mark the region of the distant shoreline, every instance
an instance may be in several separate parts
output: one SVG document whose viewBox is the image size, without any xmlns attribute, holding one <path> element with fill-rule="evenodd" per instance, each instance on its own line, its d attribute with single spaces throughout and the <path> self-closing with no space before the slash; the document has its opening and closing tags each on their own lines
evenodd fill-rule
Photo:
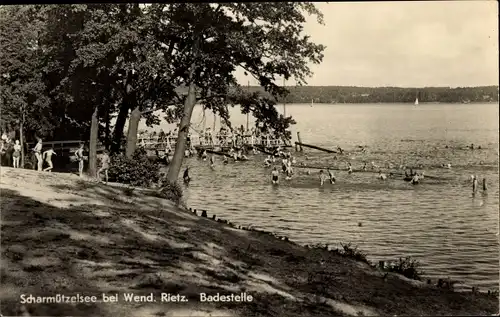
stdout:
<svg viewBox="0 0 500 317">
<path fill-rule="evenodd" d="M 412 106 L 413 102 L 345 102 L 341 103 L 337 102 L 332 103 L 328 102 L 314 102 L 313 106 L 314 105 L 319 104 L 331 105 L 336 104 L 408 104 Z M 430 101 L 432 102 L 419 101 L 419 105 L 426 104 L 465 104 L 463 105 L 472 104 L 497 104 L 500 102 L 496 101 L 487 101 L 483 102 L 477 101 L 468 103 L 456 102 L 438 102 Z M 285 104 L 290 105 L 294 104 L 303 105 L 307 105 L 309 106 L 310 104 L 302 102 L 288 102 Z"/>
</svg>

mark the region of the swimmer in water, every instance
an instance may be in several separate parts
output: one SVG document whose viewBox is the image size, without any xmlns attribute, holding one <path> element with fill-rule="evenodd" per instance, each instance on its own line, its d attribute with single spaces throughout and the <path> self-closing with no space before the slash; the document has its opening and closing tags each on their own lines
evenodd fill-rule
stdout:
<svg viewBox="0 0 500 317">
<path fill-rule="evenodd" d="M 189 167 L 187 167 L 184 172 L 183 177 L 184 182 L 187 186 L 188 185 L 191 179 L 189 175 Z"/>
<path fill-rule="evenodd" d="M 284 159 L 282 161 L 282 169 L 283 173 L 286 173 L 287 167 L 287 161 L 288 160 Z"/>
<path fill-rule="evenodd" d="M 271 165 L 272 160 L 271 159 L 270 155 L 268 155 L 266 159 L 264 161 L 265 167 L 270 167 Z"/>
<path fill-rule="evenodd" d="M 323 171 L 324 170 L 320 170 L 319 175 L 320 173 L 320 186 L 324 186 L 323 185 L 325 181 L 326 177 Z"/>
<path fill-rule="evenodd" d="M 366 162 L 364 162 L 364 164 L 362 168 L 363 171 L 366 171 L 367 166 L 366 168 Z"/>
<path fill-rule="evenodd" d="M 276 167 L 274 167 L 271 173 L 272 179 L 272 184 L 278 184 L 279 182 L 279 173 Z"/>
<path fill-rule="evenodd" d="M 477 177 L 475 174 L 473 177 L 472 183 L 472 187 L 473 195 L 476 194 L 476 193 L 478 189 L 478 182 Z"/>
<path fill-rule="evenodd" d="M 206 161 L 207 157 L 207 152 L 208 151 L 204 150 L 203 149 L 202 156 L 203 161 Z"/>
<path fill-rule="evenodd" d="M 214 169 L 215 167 L 215 158 L 213 154 L 210 156 L 210 165 L 211 169 Z"/>
<path fill-rule="evenodd" d="M 419 177 L 416 173 L 415 176 L 414 174 L 410 182 L 413 185 L 419 184 Z"/>
<path fill-rule="evenodd" d="M 348 174 L 351 174 L 353 172 L 351 163 L 349 161 L 348 163 Z"/>
<path fill-rule="evenodd" d="M 379 173 L 378 178 L 381 180 L 386 180 L 387 178 L 386 174 L 383 174 L 380 170 Z"/>
<path fill-rule="evenodd" d="M 328 175 L 329 173 L 329 178 L 330 182 L 332 185 L 335 184 L 336 180 L 334 175 L 333 172 L 328 169 L 327 168 Z"/>
<path fill-rule="evenodd" d="M 224 154 L 223 164 L 228 164 L 229 162 L 229 160 L 227 156 L 225 155 Z"/>
</svg>

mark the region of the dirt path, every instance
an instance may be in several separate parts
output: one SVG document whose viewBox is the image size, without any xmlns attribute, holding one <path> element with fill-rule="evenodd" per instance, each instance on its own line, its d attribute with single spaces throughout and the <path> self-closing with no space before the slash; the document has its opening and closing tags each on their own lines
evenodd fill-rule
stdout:
<svg viewBox="0 0 500 317">
<path fill-rule="evenodd" d="M 73 175 L 1 168 L 1 242 L 2 248 L 0 306 L 2 315 L 63 316 L 280 316 L 435 315 L 490 315 L 498 312 L 498 298 L 484 294 L 458 293 L 406 279 L 396 274 L 386 275 L 367 265 L 325 250 L 311 250 L 260 232 L 241 230 L 179 209 L 171 202 L 150 196 L 146 192 L 84 181 Z M 21 294 L 37 296 L 74 295 L 97 297 L 95 303 L 77 303 L 21 304 Z M 200 302 L 200 293 L 234 295 L 252 296 L 252 302 Z M 185 296 L 188 302 L 166 302 L 167 294 Z M 147 296 L 142 301 L 126 302 L 124 295 L 133 294 Z M 109 297 L 117 294 L 118 302 L 102 302 L 102 293 Z"/>
</svg>

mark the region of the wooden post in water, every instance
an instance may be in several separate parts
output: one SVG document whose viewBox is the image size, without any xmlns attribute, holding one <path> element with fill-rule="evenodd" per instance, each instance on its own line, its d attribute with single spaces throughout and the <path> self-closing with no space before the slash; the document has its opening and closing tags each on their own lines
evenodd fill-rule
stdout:
<svg viewBox="0 0 500 317">
<path fill-rule="evenodd" d="M 315 149 L 329 153 L 337 153 L 336 151 L 327 149 L 320 147 L 303 143 L 299 142 L 295 142 L 295 144 L 300 146 L 307 147 Z"/>
<path fill-rule="evenodd" d="M 299 143 L 303 143 L 302 142 L 300 135 L 300 132 L 297 132 L 297 138 Z M 299 149 L 299 151 L 302 152 L 303 150 L 302 146 L 300 144 L 296 144 L 296 149 L 298 145 Z"/>
</svg>

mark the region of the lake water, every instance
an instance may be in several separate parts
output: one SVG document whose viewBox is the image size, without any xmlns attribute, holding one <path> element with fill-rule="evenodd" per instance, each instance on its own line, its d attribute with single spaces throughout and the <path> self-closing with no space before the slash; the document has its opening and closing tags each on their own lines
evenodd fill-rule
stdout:
<svg viewBox="0 0 500 317">
<path fill-rule="evenodd" d="M 337 184 L 319 187 L 318 170 L 312 170 L 308 176 L 303 169 L 296 169 L 297 175 L 290 181 L 281 180 L 279 187 L 270 185 L 270 170 L 263 167 L 263 155 L 250 156 L 251 161 L 235 163 L 224 166 L 219 159 L 215 171 L 211 170 L 207 163 L 194 158 L 185 161 L 191 168 L 192 182 L 186 192 L 188 206 L 201 209 L 238 224 L 248 225 L 282 234 L 301 244 L 327 243 L 333 247 L 340 247 L 340 243 L 352 242 L 368 255 L 369 260 L 396 260 L 400 257 L 411 256 L 420 262 L 428 278 L 448 277 L 460 281 L 459 288 L 478 286 L 482 289 L 497 289 L 499 281 L 499 187 L 498 160 L 499 138 L 499 104 L 422 104 L 416 107 L 409 104 L 329 104 L 301 105 L 287 105 L 286 112 L 298 121 L 292 128 L 294 139 L 299 130 L 303 142 L 335 149 L 338 145 L 349 152 L 359 145 L 366 145 L 368 151 L 364 154 L 356 152 L 338 157 L 310 149 L 295 153 L 299 164 L 344 167 L 348 159 L 355 168 L 361 168 L 365 160 L 383 166 L 390 162 L 396 165 L 417 166 L 422 163 L 426 176 L 419 186 L 409 185 L 400 178 L 381 181 L 376 178 L 377 173 L 354 173 L 350 176 L 344 171 L 336 171 Z M 472 173 L 487 179 L 488 191 L 486 196 L 480 193 L 473 198 L 470 177 Z M 232 115 L 233 125 L 246 124 L 246 118 L 233 108 Z M 194 126 L 201 126 L 203 115 L 201 109 L 196 107 L 192 122 Z M 474 151 L 459 149 L 472 143 L 483 148 Z M 206 127 L 213 125 L 212 115 L 207 112 Z M 439 166 L 444 163 L 453 165 L 451 169 L 444 169 Z"/>
</svg>

